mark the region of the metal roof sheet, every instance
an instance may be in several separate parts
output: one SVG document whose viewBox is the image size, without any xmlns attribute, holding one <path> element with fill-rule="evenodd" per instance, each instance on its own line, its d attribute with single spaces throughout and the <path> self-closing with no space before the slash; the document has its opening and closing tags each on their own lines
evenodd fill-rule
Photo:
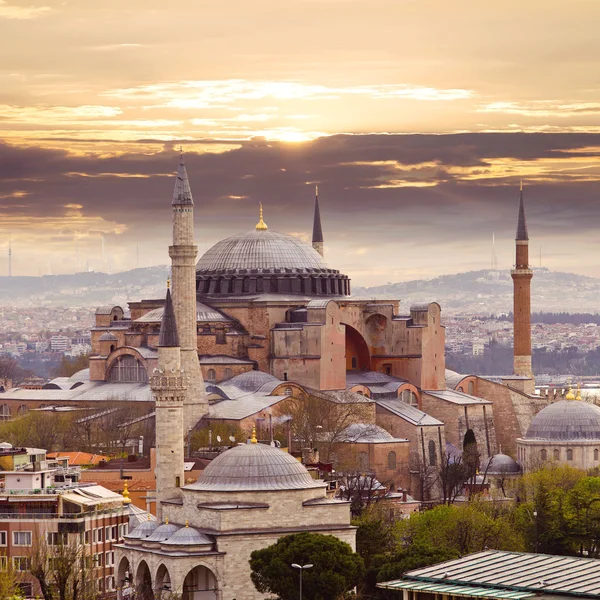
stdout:
<svg viewBox="0 0 600 600">
<path fill-rule="evenodd" d="M 222 419 L 239 420 L 259 412 L 287 398 L 287 396 L 268 396 L 246 395 L 241 398 L 233 400 L 225 400 L 213 403 L 209 407 L 208 419 Z"/>
<path fill-rule="evenodd" d="M 600 597 L 600 560 L 575 557 L 558 556 L 500 551 L 485 551 L 435 565 L 411 571 L 405 574 L 405 579 L 452 585 L 462 585 L 501 588 L 517 591 L 526 591 L 550 594 L 566 594 L 590 597 Z"/>
<path fill-rule="evenodd" d="M 423 390 L 426 394 L 454 404 L 462 405 L 493 404 L 492 402 L 481 398 L 458 391 L 446 389 L 447 390 Z"/>
<path fill-rule="evenodd" d="M 378 587 L 386 589 L 402 589 L 447 595 L 466 596 L 518 600 L 536 595 L 530 592 L 525 592 L 507 591 L 499 589 L 451 585 L 443 585 L 428 583 L 421 583 L 413 581 L 398 580 L 377 584 Z"/>
<path fill-rule="evenodd" d="M 391 399 L 375 399 L 375 403 L 414 425 L 425 426 L 443 426 L 443 422 L 438 420 L 417 408 L 406 403 L 398 398 L 393 398 Z"/>
</svg>

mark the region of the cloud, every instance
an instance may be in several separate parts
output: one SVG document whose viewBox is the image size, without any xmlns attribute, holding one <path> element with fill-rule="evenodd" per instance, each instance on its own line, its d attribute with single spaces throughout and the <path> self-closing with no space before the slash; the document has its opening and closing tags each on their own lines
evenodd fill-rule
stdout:
<svg viewBox="0 0 600 600">
<path fill-rule="evenodd" d="M 478 108 L 478 112 L 497 113 L 520 115 L 529 117 L 546 118 L 548 117 L 567 118 L 590 115 L 600 115 L 600 103 L 596 102 L 592 102 L 566 103 L 557 101 L 545 100 L 539 100 L 526 103 L 510 102 L 499 101 L 486 104 Z"/>
<path fill-rule="evenodd" d="M 565 265 L 596 231 L 599 220 L 600 134 L 495 134 L 415 135 L 333 135 L 293 145 L 259 138 L 241 142 L 219 153 L 186 153 L 186 164 L 196 203 L 197 237 L 201 254 L 218 240 L 255 226 L 258 201 L 263 203 L 269 228 L 306 238 L 311 226 L 314 186 L 318 182 L 329 264 L 354 276 L 357 284 L 400 278 L 421 268 L 423 276 L 456 270 L 456 265 L 486 268 L 485 251 L 493 228 L 496 232 L 500 260 L 510 264 L 520 177 L 525 179 L 528 217 L 532 239 L 556 248 L 566 247 L 568 256 L 556 260 L 556 266 Z M 55 235 L 62 230 L 82 231 L 81 254 L 99 242 L 90 231 L 104 231 L 111 236 L 110 247 L 121 257 L 123 268 L 135 266 L 135 245 L 149 244 L 144 256 L 149 263 L 166 263 L 170 232 L 170 200 L 177 161 L 176 144 L 156 145 L 151 153 L 144 150 L 104 154 L 73 154 L 61 150 L 0 144 L 0 188 L 16 205 L 2 207 L 3 223 L 39 252 L 66 252 L 70 250 Z M 592 273 L 599 269 L 591 254 L 583 252 L 579 271 Z M 502 255 L 502 240 L 506 240 L 506 254 Z"/>
<path fill-rule="evenodd" d="M 51 8 L 46 6 L 37 7 L 33 6 L 17 6 L 9 3 L 5 0 L 0 0 L 0 19 L 11 19 L 20 20 L 33 19 L 44 15 L 51 11 Z"/>
</svg>

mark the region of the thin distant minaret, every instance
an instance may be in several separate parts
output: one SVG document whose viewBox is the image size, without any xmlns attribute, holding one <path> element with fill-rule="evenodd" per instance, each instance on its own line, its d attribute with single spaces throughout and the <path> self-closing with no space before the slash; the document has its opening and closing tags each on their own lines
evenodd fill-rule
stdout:
<svg viewBox="0 0 600 600">
<path fill-rule="evenodd" d="M 8 252 L 8 276 L 12 278 L 12 249 L 11 242 L 9 239 Z"/>
<path fill-rule="evenodd" d="M 175 314 L 170 291 L 168 288 L 161 323 L 158 345 L 158 362 L 150 381 L 155 407 L 156 459 L 156 514 L 159 522 L 162 521 L 162 502 L 180 497 L 180 488 L 184 483 L 184 438 L 183 419 L 184 401 L 186 393 L 186 378 L 181 366 L 181 355 Z"/>
<path fill-rule="evenodd" d="M 188 380 L 188 386 L 184 406 L 184 422 L 185 430 L 196 425 L 208 409 L 202 376 L 199 364 L 197 345 L 196 271 L 195 267 L 198 250 L 194 240 L 194 203 L 184 161 L 183 153 L 181 153 L 172 200 L 173 228 L 173 244 L 168 248 L 171 259 L 172 287 L 174 310 L 178 326 L 181 354 L 181 367 Z"/>
<path fill-rule="evenodd" d="M 531 379 L 530 384 L 525 386 L 525 390 L 531 393 L 534 391 L 534 385 L 531 354 L 531 294 L 530 290 L 533 273 L 529 264 L 529 240 L 524 208 L 523 193 L 523 186 L 521 181 L 517 231 L 515 240 L 516 244 L 516 259 L 515 266 L 511 273 L 514 286 L 514 375 L 525 376 Z"/>
<path fill-rule="evenodd" d="M 324 244 L 322 228 L 320 214 L 318 196 L 318 185 L 315 188 L 315 198 L 314 219 L 313 226 L 312 245 L 313 249 L 317 251 L 324 258 Z"/>
<path fill-rule="evenodd" d="M 492 237 L 492 249 L 491 266 L 491 270 L 494 271 L 498 270 L 498 264 L 495 245 L 495 232 L 493 232 Z"/>
</svg>

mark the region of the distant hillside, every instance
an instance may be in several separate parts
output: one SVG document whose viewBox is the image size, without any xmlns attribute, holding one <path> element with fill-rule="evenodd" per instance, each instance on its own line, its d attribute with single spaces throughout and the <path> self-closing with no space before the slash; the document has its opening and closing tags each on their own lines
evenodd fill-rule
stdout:
<svg viewBox="0 0 600 600">
<path fill-rule="evenodd" d="M 162 297 L 169 271 L 168 266 L 155 266 L 113 274 L 97 273 L 83 273 L 34 277 L 0 277 L 0 305 L 35 306 L 95 306 L 112 303 L 122 304 L 129 300 Z M 353 286 L 353 296 L 357 298 L 401 299 L 403 312 L 407 312 L 410 305 L 419 302 L 438 301 L 446 313 L 496 314 L 512 311 L 512 282 L 509 271 L 473 271 L 428 279 L 416 280 L 366 288 Z M 532 310 L 536 312 L 576 312 L 597 313 L 600 309 L 600 280 L 569 273 L 552 272 L 546 269 L 535 269 L 532 284 Z"/>
<path fill-rule="evenodd" d="M 354 286 L 353 295 L 358 298 L 384 298 L 401 300 L 405 310 L 413 303 L 432 301 L 438 301 L 446 312 L 463 312 L 471 314 L 496 314 L 512 311 L 513 297 L 512 293 L 513 287 L 510 271 L 473 271 L 462 273 L 442 276 L 431 279 L 416 280 L 367 288 Z M 534 269 L 534 276 L 532 282 L 532 310 L 536 312 L 586 312 L 597 313 L 600 309 L 600 280 L 570 273 L 553 272 L 543 268 Z"/>
<path fill-rule="evenodd" d="M 136 299 L 163 297 L 170 268 L 166 266 L 155 267 L 141 268 L 114 274 L 88 272 L 60 275 L 48 275 L 40 277 L 0 277 L 0 305 L 41 306 L 95 306 L 113 303 L 117 304 Z"/>
</svg>

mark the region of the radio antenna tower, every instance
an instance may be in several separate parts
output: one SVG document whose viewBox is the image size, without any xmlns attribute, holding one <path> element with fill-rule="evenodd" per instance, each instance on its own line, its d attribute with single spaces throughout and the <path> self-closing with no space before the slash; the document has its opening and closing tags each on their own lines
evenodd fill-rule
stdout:
<svg viewBox="0 0 600 600">
<path fill-rule="evenodd" d="M 491 270 L 494 271 L 498 270 L 498 264 L 495 246 L 495 233 L 493 230 L 492 239 L 492 247 L 491 266 Z"/>
</svg>

